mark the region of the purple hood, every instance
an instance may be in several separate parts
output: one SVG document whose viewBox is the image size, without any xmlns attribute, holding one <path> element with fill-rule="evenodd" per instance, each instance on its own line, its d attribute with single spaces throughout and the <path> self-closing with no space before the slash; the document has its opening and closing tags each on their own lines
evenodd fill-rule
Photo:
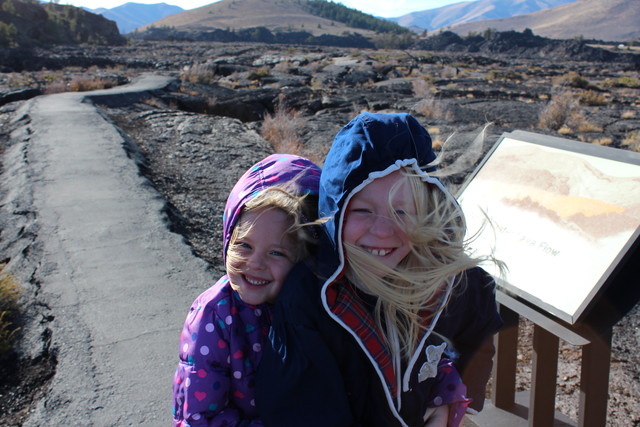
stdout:
<svg viewBox="0 0 640 427">
<path fill-rule="evenodd" d="M 257 195 L 266 188 L 285 184 L 296 190 L 300 195 L 309 194 L 317 196 L 319 190 L 320 168 L 309 160 L 299 156 L 286 154 L 272 154 L 254 165 L 239 179 L 231 191 L 226 203 L 223 219 L 224 238 L 223 259 L 226 263 L 226 254 L 231 235 L 246 202 Z"/>
</svg>

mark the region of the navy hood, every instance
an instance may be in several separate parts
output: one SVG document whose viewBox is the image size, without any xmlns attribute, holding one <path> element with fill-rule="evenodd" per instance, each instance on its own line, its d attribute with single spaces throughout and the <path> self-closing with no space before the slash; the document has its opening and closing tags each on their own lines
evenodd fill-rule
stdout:
<svg viewBox="0 0 640 427">
<path fill-rule="evenodd" d="M 320 217 L 328 218 L 325 228 L 335 247 L 340 240 L 340 227 L 335 224 L 342 224 L 343 209 L 348 199 L 373 179 L 384 176 L 404 166 L 410 166 L 418 173 L 422 175 L 424 180 L 435 184 L 444 191 L 449 194 L 438 180 L 427 175 L 426 171 L 432 170 L 429 166 L 437 157 L 432 149 L 432 140 L 425 128 L 413 117 L 406 113 L 371 113 L 365 112 L 350 121 L 336 136 L 324 164 L 320 180 L 319 213 Z"/>
</svg>

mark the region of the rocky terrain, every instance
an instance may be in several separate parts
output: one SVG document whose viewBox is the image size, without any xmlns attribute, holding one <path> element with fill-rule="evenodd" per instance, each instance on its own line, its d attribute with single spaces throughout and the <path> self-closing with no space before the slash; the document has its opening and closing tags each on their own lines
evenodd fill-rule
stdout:
<svg viewBox="0 0 640 427">
<path fill-rule="evenodd" d="M 614 56 L 603 62 L 597 57 L 575 59 L 553 51 L 502 48 L 502 53 L 448 52 L 437 50 L 378 50 L 244 44 L 137 42 L 121 47 L 65 47 L 33 52 L 32 61 L 35 65 L 41 57 L 62 65 L 58 71 L 43 71 L 36 65 L 28 73 L 6 72 L 0 76 L 4 105 L 1 110 L 2 144 L 11 144 L 12 118 L 22 99 L 66 86 L 46 82 L 49 75 L 70 84 L 79 78 L 108 80 L 117 83 L 146 71 L 176 76 L 180 81 L 167 91 L 134 103 L 117 97 L 100 107 L 128 139 L 128 151 L 166 201 L 174 230 L 184 235 L 196 254 L 210 263 L 211 268 L 221 272 L 221 211 L 230 187 L 249 164 L 239 148 L 231 150 L 226 141 L 243 141 L 255 156 L 275 151 L 297 151 L 321 164 L 336 132 L 360 111 L 410 111 L 427 127 L 444 154 L 444 167 L 452 172 L 447 180 L 455 189 L 480 159 L 466 156 L 470 141 L 489 123 L 483 151 L 487 151 L 502 133 L 520 129 L 628 150 L 640 150 L 640 73 L 637 56 Z M 637 351 L 640 341 L 640 313 L 637 305 L 614 329 L 608 426 L 640 426 L 640 357 Z M 558 374 L 557 409 L 576 420 L 578 406 L 580 349 L 562 343 Z M 20 425 L 39 390 L 37 377 L 29 384 L 0 384 L 3 406 L 0 424 Z M 517 389 L 528 389 L 531 357 L 530 325 L 523 323 Z M 22 360 L 15 354 L 13 366 L 46 366 L 46 361 Z M 104 64 L 93 68 L 63 67 L 74 62 Z M 42 372 L 42 379 L 53 372 L 54 365 Z"/>
</svg>

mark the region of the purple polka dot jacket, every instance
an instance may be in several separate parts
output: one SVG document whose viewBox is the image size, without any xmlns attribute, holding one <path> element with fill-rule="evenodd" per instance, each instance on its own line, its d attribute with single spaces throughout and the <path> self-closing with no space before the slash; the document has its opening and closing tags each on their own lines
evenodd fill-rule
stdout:
<svg viewBox="0 0 640 427">
<path fill-rule="evenodd" d="M 257 414 L 254 394 L 256 370 L 262 355 L 262 348 L 271 323 L 269 303 L 255 306 L 244 303 L 230 285 L 226 275 L 196 298 L 189 311 L 180 336 L 179 361 L 174 377 L 173 390 L 173 418 L 175 427 L 198 426 L 263 426 Z M 318 194 L 320 169 L 308 160 L 294 155 L 274 154 L 255 164 L 237 182 L 228 198 L 223 219 L 225 260 L 230 237 L 246 202 L 266 188 L 287 183 L 300 194 Z"/>
</svg>

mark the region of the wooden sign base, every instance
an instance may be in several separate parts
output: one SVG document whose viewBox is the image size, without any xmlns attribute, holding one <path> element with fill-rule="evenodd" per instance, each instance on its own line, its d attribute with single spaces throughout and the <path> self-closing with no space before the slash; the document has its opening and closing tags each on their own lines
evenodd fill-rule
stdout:
<svg viewBox="0 0 640 427">
<path fill-rule="evenodd" d="M 498 292 L 497 298 L 505 325 L 496 338 L 496 354 L 494 362 L 492 397 L 491 402 L 487 402 L 484 409 L 479 415 L 466 417 L 464 426 L 488 427 L 517 427 L 521 426 L 536 427 L 601 427 L 606 425 L 609 371 L 611 354 L 611 327 L 597 332 L 583 325 L 570 325 L 553 319 L 505 294 Z M 560 338 L 569 343 L 582 348 L 579 419 L 577 423 L 555 410 L 555 400 L 559 343 Z M 515 393 L 518 334 L 518 325 L 520 314 L 534 323 L 531 389 L 527 392 Z"/>
</svg>

